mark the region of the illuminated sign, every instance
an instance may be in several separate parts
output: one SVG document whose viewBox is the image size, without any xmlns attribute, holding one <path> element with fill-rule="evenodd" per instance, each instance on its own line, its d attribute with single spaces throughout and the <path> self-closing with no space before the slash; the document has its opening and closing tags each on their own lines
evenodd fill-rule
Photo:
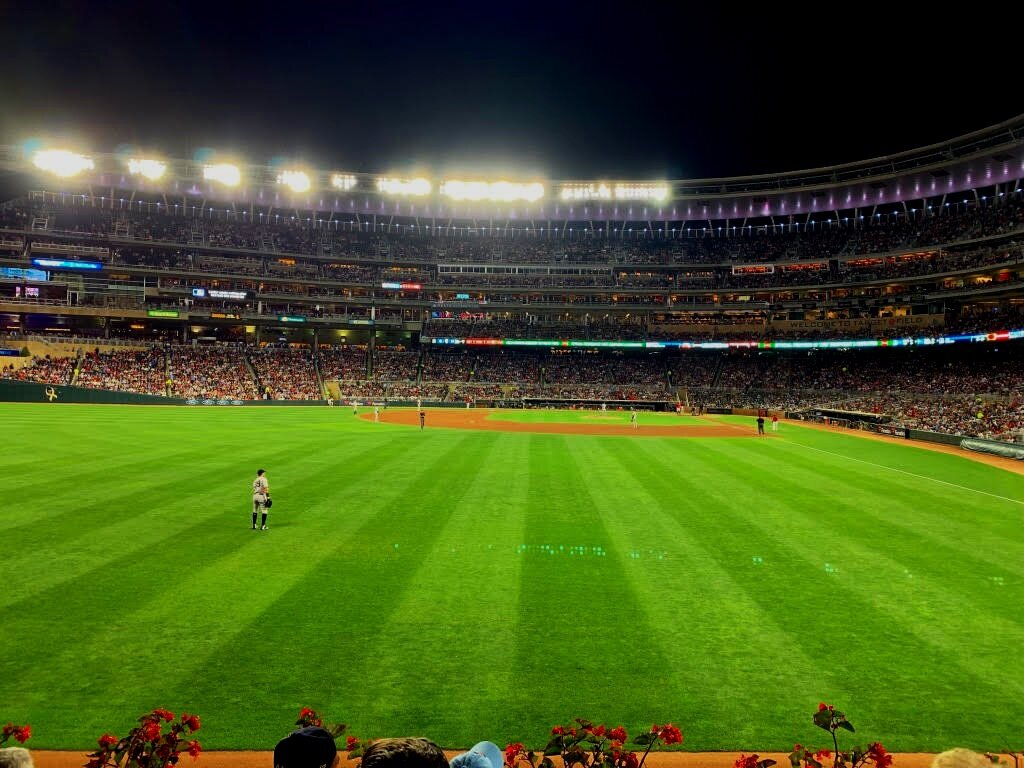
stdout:
<svg viewBox="0 0 1024 768">
<path fill-rule="evenodd" d="M 470 294 L 466 293 L 457 293 L 456 296 L 456 300 L 469 300 L 470 298 Z"/>
<path fill-rule="evenodd" d="M 240 314 L 232 313 L 212 312 L 210 315 L 211 319 L 231 319 L 236 320 L 241 319 Z"/>
<path fill-rule="evenodd" d="M 542 198 L 545 193 L 544 185 L 538 182 L 522 183 L 503 181 L 488 182 L 479 181 L 446 180 L 440 186 L 441 195 L 457 201 L 479 201 L 483 200 L 501 202 L 523 201 L 534 202 Z"/>
<path fill-rule="evenodd" d="M 382 282 L 380 286 L 384 289 L 401 290 L 422 290 L 423 284 L 407 282 Z"/>
<path fill-rule="evenodd" d="M 233 300 L 245 300 L 248 296 L 248 292 L 244 291 L 232 291 L 216 289 L 193 288 L 192 293 L 193 297 L 198 298 L 226 299 Z"/>
<path fill-rule="evenodd" d="M 330 180 L 331 186 L 342 191 L 348 191 L 355 187 L 357 183 L 357 180 L 355 176 L 347 174 L 336 173 L 331 175 Z"/>
<path fill-rule="evenodd" d="M 147 316 L 159 318 L 179 318 L 179 311 L 175 310 L 155 309 L 147 310 Z"/>
<path fill-rule="evenodd" d="M 0 348 L 0 356 L 20 356 L 20 350 L 16 349 L 6 348 Z"/>
<path fill-rule="evenodd" d="M 48 275 L 47 271 L 28 268 L 12 267 L 0 267 L 0 277 L 20 279 L 36 281 L 44 281 L 48 280 Z"/>
<path fill-rule="evenodd" d="M 278 317 L 278 321 L 284 323 L 306 323 L 306 317 L 302 316 L 294 316 L 282 315 Z"/>
<path fill-rule="evenodd" d="M 430 181 L 422 178 L 410 179 L 388 178 L 381 177 L 377 181 L 377 187 L 378 191 L 385 194 L 409 196 L 421 196 L 428 195 L 432 189 Z"/>
<path fill-rule="evenodd" d="M 30 262 L 36 266 L 57 269 L 101 270 L 103 266 L 100 262 L 55 259 L 47 258 L 32 258 Z"/>
<path fill-rule="evenodd" d="M 560 189 L 560 198 L 564 201 L 614 200 L 629 201 L 637 201 L 652 200 L 658 202 L 666 201 L 670 195 L 670 186 L 666 183 L 639 184 L 598 182 L 598 183 L 563 184 Z"/>
<path fill-rule="evenodd" d="M 610 341 L 470 338 L 438 337 L 421 337 L 421 343 L 450 346 L 459 345 L 481 346 L 601 348 L 622 349 L 694 349 L 715 350 L 738 349 L 845 349 L 942 345 L 967 342 L 971 343 L 1024 340 L 1024 329 L 1017 330 L 932 337 L 909 337 L 890 339 L 770 341 L 685 341 L 681 340 L 663 341 Z"/>
</svg>

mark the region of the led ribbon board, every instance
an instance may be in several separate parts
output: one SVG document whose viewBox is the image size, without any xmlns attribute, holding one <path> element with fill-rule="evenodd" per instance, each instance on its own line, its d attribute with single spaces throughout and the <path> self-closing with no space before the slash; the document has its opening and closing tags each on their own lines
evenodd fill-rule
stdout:
<svg viewBox="0 0 1024 768">
<path fill-rule="evenodd" d="M 103 266 L 100 262 L 43 258 L 32 258 L 30 262 L 36 266 L 52 269 L 101 270 Z"/>
<path fill-rule="evenodd" d="M 890 339 L 773 341 L 719 341 L 715 342 L 675 340 L 669 341 L 614 341 L 471 338 L 445 337 L 421 337 L 423 343 L 446 346 L 479 346 L 596 348 L 619 349 L 700 349 L 713 350 L 736 349 L 837 349 L 924 346 L 1019 340 L 1024 338 L 1024 329 L 1008 331 L 996 331 L 972 334 L 962 334 L 932 337 L 906 337 Z"/>
</svg>

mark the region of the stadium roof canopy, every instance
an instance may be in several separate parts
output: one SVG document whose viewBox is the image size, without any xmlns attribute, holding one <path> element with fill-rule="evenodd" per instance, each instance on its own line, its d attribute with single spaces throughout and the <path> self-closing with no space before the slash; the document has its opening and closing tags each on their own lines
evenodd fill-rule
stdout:
<svg viewBox="0 0 1024 768">
<path fill-rule="evenodd" d="M 262 206 L 328 213 L 444 219 L 672 221 L 740 219 L 847 211 L 924 200 L 997 186 L 1003 191 L 1016 191 L 1024 178 L 1024 114 L 996 125 L 946 141 L 891 155 L 838 165 L 782 173 L 711 179 L 671 180 L 563 180 L 401 177 L 282 165 L 256 165 L 207 154 L 188 160 L 109 153 L 71 152 L 37 143 L 0 147 L 0 169 L 33 173 L 50 180 L 59 175 L 62 191 L 120 194 Z"/>
</svg>

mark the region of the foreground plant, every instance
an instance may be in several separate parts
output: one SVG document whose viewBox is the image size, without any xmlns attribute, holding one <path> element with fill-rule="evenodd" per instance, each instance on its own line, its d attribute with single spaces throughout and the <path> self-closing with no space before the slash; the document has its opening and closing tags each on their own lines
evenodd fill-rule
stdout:
<svg viewBox="0 0 1024 768">
<path fill-rule="evenodd" d="M 24 744 L 31 736 L 31 725 L 17 725 L 12 722 L 7 722 L 0 731 L 0 747 L 10 739 L 13 738 L 19 743 Z"/>
<path fill-rule="evenodd" d="M 307 727 L 321 727 L 328 731 L 336 741 L 348 730 L 347 724 L 341 723 L 325 726 L 319 713 L 309 707 L 302 707 L 295 725 L 300 728 Z M 346 736 L 344 748 L 350 760 L 360 759 L 367 743 L 353 736 Z"/>
<path fill-rule="evenodd" d="M 555 768 L 552 756 L 561 756 L 563 768 L 641 768 L 652 748 L 660 742 L 669 745 L 682 743 L 683 737 L 681 730 L 673 724 L 653 725 L 650 730 L 635 737 L 631 744 L 647 747 L 639 759 L 634 751 L 625 749 L 625 745 L 631 742 L 626 729 L 620 725 L 614 728 L 577 718 L 572 725 L 555 725 L 551 731 L 551 738 L 541 754 L 525 749 L 522 743 L 512 743 L 505 747 L 505 765 L 512 768 L 519 763 L 535 768 Z"/>
<path fill-rule="evenodd" d="M 860 768 L 870 762 L 877 768 L 890 768 L 893 759 L 881 743 L 874 742 L 866 746 L 855 746 L 847 750 L 839 750 L 837 732 L 841 729 L 854 733 L 855 729 L 843 713 L 830 704 L 820 703 L 817 711 L 813 716 L 813 721 L 816 726 L 830 733 L 833 743 L 833 749 L 812 750 L 797 743 L 789 757 L 792 768 L 823 768 L 826 760 L 832 758 L 832 768 Z"/>
<path fill-rule="evenodd" d="M 176 765 L 182 752 L 186 752 L 194 759 L 198 758 L 202 750 L 200 743 L 187 737 L 199 730 L 201 725 L 199 717 L 193 714 L 183 713 L 177 722 L 173 713 L 165 709 L 156 709 L 138 719 L 139 724 L 121 739 L 110 733 L 103 734 L 98 740 L 98 749 L 88 755 L 89 759 L 84 768 L 163 768 Z"/>
</svg>

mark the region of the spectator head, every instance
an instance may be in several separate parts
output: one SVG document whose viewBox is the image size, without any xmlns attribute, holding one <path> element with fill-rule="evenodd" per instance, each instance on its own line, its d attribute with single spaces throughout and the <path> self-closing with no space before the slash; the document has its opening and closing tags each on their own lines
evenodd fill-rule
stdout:
<svg viewBox="0 0 1024 768">
<path fill-rule="evenodd" d="M 33 761 L 29 750 L 18 747 L 12 748 L 0 749 L 0 768 L 33 768 Z"/>
<path fill-rule="evenodd" d="M 941 753 L 935 756 L 931 764 L 931 768 L 991 768 L 992 762 L 983 755 L 964 748 L 956 748 Z"/>
<path fill-rule="evenodd" d="M 469 751 L 456 756 L 450 761 L 451 768 L 503 768 L 504 758 L 502 750 L 494 742 L 484 741 L 472 746 Z"/>
<path fill-rule="evenodd" d="M 334 737 L 323 727 L 305 727 L 294 731 L 277 743 L 274 752 L 274 768 L 332 768 L 336 765 L 338 758 Z"/>
<path fill-rule="evenodd" d="M 379 740 L 372 743 L 365 749 L 362 759 L 362 768 L 448 768 L 448 761 L 439 746 L 425 738 L 406 737 Z"/>
</svg>

